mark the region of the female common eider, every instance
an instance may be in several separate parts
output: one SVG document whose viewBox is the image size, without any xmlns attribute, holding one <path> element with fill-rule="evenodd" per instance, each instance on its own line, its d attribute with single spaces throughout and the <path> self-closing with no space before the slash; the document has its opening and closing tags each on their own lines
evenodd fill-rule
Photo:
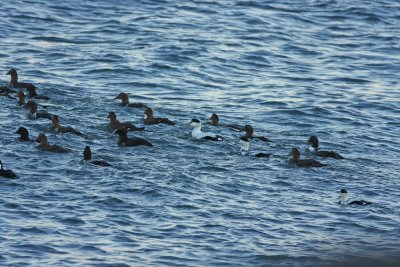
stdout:
<svg viewBox="0 0 400 267">
<path fill-rule="evenodd" d="M 65 127 L 60 125 L 60 117 L 57 115 L 53 115 L 52 118 L 52 127 L 56 133 L 69 133 L 74 134 L 79 136 L 83 136 L 83 133 L 80 132 L 71 127 Z"/>
<path fill-rule="evenodd" d="M 292 162 L 296 165 L 300 167 L 320 167 L 327 166 L 327 165 L 313 159 L 309 159 L 301 160 L 300 157 L 300 153 L 298 149 L 297 148 L 293 148 L 291 152 L 292 158 Z"/>
<path fill-rule="evenodd" d="M 220 136 L 213 133 L 209 133 L 203 132 L 201 130 L 201 122 L 197 119 L 192 119 L 190 123 L 190 125 L 194 127 L 191 133 L 191 136 L 196 139 L 202 139 L 214 141 L 220 141 L 224 139 Z"/>
<path fill-rule="evenodd" d="M 136 103 L 138 102 L 133 103 L 129 103 L 129 98 L 127 94 L 123 92 L 121 92 L 118 96 L 113 99 L 120 99 L 122 101 L 121 104 L 121 105 L 132 108 L 145 108 L 146 106 L 145 104 L 141 103 Z"/>
<path fill-rule="evenodd" d="M 244 136 L 242 138 L 241 136 L 239 143 L 241 147 L 241 154 L 243 155 L 247 155 L 249 150 L 250 142 L 248 138 Z M 269 153 L 258 153 L 253 156 L 263 158 L 271 157 L 273 155 Z"/>
<path fill-rule="evenodd" d="M 17 131 L 16 130 L 15 134 L 20 134 L 19 140 L 22 141 L 34 141 L 29 138 L 29 131 L 24 127 L 19 127 Z"/>
<path fill-rule="evenodd" d="M 84 160 L 89 163 L 95 165 L 106 167 L 108 167 L 113 166 L 107 162 L 103 160 L 91 160 L 91 150 L 89 146 L 86 146 L 84 149 L 83 156 L 84 154 Z"/>
<path fill-rule="evenodd" d="M 61 153 L 66 153 L 70 151 L 58 145 L 52 145 L 48 144 L 48 141 L 46 136 L 44 135 L 46 134 L 41 133 L 41 135 L 40 133 L 36 139 L 36 143 L 37 142 L 40 144 L 36 147 L 40 150 L 52 152 Z"/>
<path fill-rule="evenodd" d="M 7 178 L 11 178 L 9 179 L 15 178 L 17 177 L 15 173 L 11 170 L 6 170 L 3 168 L 3 164 L 1 160 L 0 161 L 0 176 Z"/>
<path fill-rule="evenodd" d="M 142 131 L 146 128 L 144 127 L 137 127 L 131 123 L 129 122 L 120 122 L 117 118 L 115 112 L 110 111 L 107 117 L 110 119 L 110 123 L 108 125 L 109 128 L 113 131 L 120 128 L 126 128 L 127 130 L 134 131 Z"/>
<path fill-rule="evenodd" d="M 11 76 L 10 85 L 11 86 L 17 88 L 29 88 L 27 87 L 33 84 L 29 83 L 22 83 L 18 82 L 18 75 L 16 70 L 12 68 L 5 74 Z"/>
<path fill-rule="evenodd" d="M 309 138 L 308 143 L 312 146 L 308 149 L 313 152 L 318 156 L 323 157 L 330 157 L 336 159 L 344 159 L 344 157 L 333 151 L 321 151 L 319 147 L 319 141 L 317 137 L 317 136 L 314 135 Z"/>
<path fill-rule="evenodd" d="M 154 117 L 153 112 L 153 110 L 149 107 L 147 107 L 145 111 L 146 119 L 145 117 L 144 123 L 147 124 L 160 124 L 175 125 L 175 122 L 170 121 L 169 119 L 165 118 Z"/>
<path fill-rule="evenodd" d="M 47 100 L 51 99 L 47 96 L 42 95 L 38 95 L 36 91 L 36 87 L 34 85 L 30 84 L 27 88 L 28 93 L 29 91 L 28 97 L 31 98 Z"/>
<path fill-rule="evenodd" d="M 28 111 L 27 115 L 28 119 L 34 119 L 45 118 L 51 120 L 52 120 L 53 115 L 45 111 L 41 112 L 37 112 L 37 104 L 33 100 L 29 100 L 27 103 Z"/>
<path fill-rule="evenodd" d="M 143 138 L 136 137 L 130 138 L 128 138 L 127 133 L 127 129 L 125 128 L 120 128 L 114 131 L 119 135 L 118 145 L 123 146 L 140 146 L 140 145 L 152 147 L 153 146 L 150 142 Z"/>
<path fill-rule="evenodd" d="M 340 199 L 338 203 L 339 204 L 346 205 L 344 204 L 353 205 L 362 205 L 360 206 L 369 205 L 373 203 L 363 200 L 358 200 L 352 201 L 348 203 L 348 193 L 346 189 L 341 189 L 340 195 L 339 198 Z"/>
</svg>

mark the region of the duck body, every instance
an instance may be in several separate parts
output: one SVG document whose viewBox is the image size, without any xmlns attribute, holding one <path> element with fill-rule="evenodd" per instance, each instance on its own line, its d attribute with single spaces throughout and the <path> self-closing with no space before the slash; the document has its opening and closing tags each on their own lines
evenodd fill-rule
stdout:
<svg viewBox="0 0 400 267">
<path fill-rule="evenodd" d="M 113 99 L 120 99 L 121 101 L 121 105 L 124 106 L 131 108 L 146 108 L 147 106 L 145 104 L 136 102 L 132 103 L 129 102 L 129 98 L 127 94 L 123 92 L 121 92 L 118 96 Z"/>
<path fill-rule="evenodd" d="M 292 154 L 292 158 L 291 160 L 296 166 L 301 167 L 321 167 L 328 166 L 316 160 L 312 159 L 303 159 L 305 160 L 300 159 L 300 153 L 298 149 L 297 148 L 293 148 L 291 154 Z"/>
<path fill-rule="evenodd" d="M 92 160 L 91 157 L 91 150 L 89 146 L 86 146 L 84 150 L 83 156 L 84 154 L 84 160 L 89 163 L 95 165 L 103 167 L 111 167 L 112 165 L 107 162 L 103 160 Z"/>
<path fill-rule="evenodd" d="M 17 175 L 11 170 L 7 170 L 3 169 L 3 164 L 1 160 L 0 162 L 0 176 L 5 178 L 14 179 L 12 178 L 17 178 Z"/>
<path fill-rule="evenodd" d="M 248 137 L 242 136 L 240 139 L 239 143 L 241 147 L 241 154 L 243 155 L 247 155 L 250 147 L 250 141 Z M 270 153 L 258 153 L 253 156 L 260 158 L 268 158 L 272 156 L 272 154 Z"/>
<path fill-rule="evenodd" d="M 308 142 L 311 146 L 309 150 L 313 152 L 316 155 L 320 157 L 327 157 L 337 159 L 345 159 L 341 155 L 333 151 L 326 151 L 320 150 L 319 145 L 319 141 L 317 137 L 317 136 L 312 135 L 309 139 Z"/>
<path fill-rule="evenodd" d="M 31 142 L 34 141 L 29 138 L 29 131 L 24 127 L 19 127 L 17 131 L 16 130 L 15 134 L 20 134 L 19 140 L 22 141 L 29 141 Z"/>
<path fill-rule="evenodd" d="M 373 203 L 368 201 L 362 200 L 355 200 L 348 203 L 348 193 L 346 189 L 341 189 L 340 195 L 339 198 L 340 199 L 338 203 L 339 204 L 346 205 L 354 205 L 363 206 L 370 205 Z"/>
<path fill-rule="evenodd" d="M 53 115 L 52 118 L 52 126 L 56 133 L 69 133 L 74 134 L 79 136 L 83 136 L 83 133 L 80 132 L 71 127 L 65 127 L 60 125 L 60 117 L 57 115 Z"/>
<path fill-rule="evenodd" d="M 18 82 L 18 75 L 16 70 L 12 68 L 5 74 L 11 76 L 10 85 L 11 87 L 18 88 L 25 88 L 25 89 L 29 87 L 34 85 L 30 83 L 24 83 Z"/>
<path fill-rule="evenodd" d="M 53 115 L 45 111 L 39 112 L 37 112 L 37 104 L 35 101 L 31 100 L 30 99 L 27 103 L 28 110 L 27 117 L 29 119 L 38 119 L 43 118 L 47 119 L 52 120 L 53 116 Z"/>
<path fill-rule="evenodd" d="M 141 131 L 145 130 L 145 127 L 138 127 L 133 124 L 129 122 L 120 122 L 117 118 L 115 113 L 113 112 L 109 112 L 108 117 L 110 120 L 108 127 L 113 131 L 118 130 L 116 129 L 124 128 L 130 131 Z"/>
<path fill-rule="evenodd" d="M 38 95 L 36 91 L 36 87 L 32 84 L 27 87 L 27 91 L 29 92 L 28 97 L 32 99 L 40 99 L 45 100 L 49 100 L 51 99 L 47 96 L 42 95 Z"/>
<path fill-rule="evenodd" d="M 52 152 L 59 153 L 66 153 L 70 151 L 58 145 L 52 145 L 48 144 L 47 138 L 42 132 L 41 135 L 40 133 L 36 139 L 36 143 L 37 142 L 40 144 L 36 147 L 40 150 Z"/>
<path fill-rule="evenodd" d="M 254 134 L 254 130 L 252 126 L 250 125 L 245 125 L 241 130 L 246 132 L 245 137 L 251 139 L 258 139 L 264 142 L 272 142 L 271 140 L 266 137 L 262 136 L 255 136 Z"/>
<path fill-rule="evenodd" d="M 121 146 L 138 146 L 142 145 L 143 146 L 147 146 L 152 147 L 153 145 L 147 140 L 143 138 L 136 137 L 132 138 L 128 138 L 127 133 L 127 129 L 123 128 L 120 128 L 115 131 L 119 136 L 118 145 Z"/>
<path fill-rule="evenodd" d="M 219 141 L 223 140 L 222 136 L 217 135 L 213 133 L 202 132 L 201 129 L 201 122 L 197 119 L 192 119 L 190 123 L 191 126 L 194 126 L 193 131 L 192 129 L 191 136 L 195 139 L 201 139 L 213 141 Z"/>
<path fill-rule="evenodd" d="M 145 111 L 146 119 L 145 117 L 144 123 L 149 125 L 154 124 L 160 124 L 175 125 L 175 122 L 173 122 L 170 120 L 166 118 L 164 118 L 154 117 L 153 112 L 153 110 L 149 107 L 147 107 Z"/>
</svg>

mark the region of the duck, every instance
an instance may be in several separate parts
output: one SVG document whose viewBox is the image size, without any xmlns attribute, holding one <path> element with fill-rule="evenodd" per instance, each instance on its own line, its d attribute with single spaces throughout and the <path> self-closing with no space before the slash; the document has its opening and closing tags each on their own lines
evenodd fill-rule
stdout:
<svg viewBox="0 0 400 267">
<path fill-rule="evenodd" d="M 210 116 L 211 122 L 210 124 L 213 126 L 223 126 L 231 128 L 238 130 L 242 130 L 243 126 L 236 125 L 232 124 L 227 124 L 229 125 L 222 124 L 218 121 L 221 121 L 219 120 L 219 116 L 215 113 L 214 113 Z"/>
<path fill-rule="evenodd" d="M 175 125 L 175 122 L 170 121 L 169 119 L 165 118 L 154 117 L 153 114 L 153 110 L 149 107 L 148 106 L 145 110 L 145 114 L 146 116 L 144 120 L 144 123 L 147 124 L 160 124 Z"/>
<path fill-rule="evenodd" d="M 301 160 L 300 157 L 300 153 L 298 149 L 297 148 L 293 148 L 291 152 L 292 158 L 292 162 L 299 167 L 319 167 L 328 166 L 318 161 L 313 159 L 309 159 Z"/>
<path fill-rule="evenodd" d="M 0 161 L 0 176 L 6 178 L 11 178 L 9 179 L 17 178 L 17 175 L 11 170 L 6 170 L 3 168 L 3 164 L 1 160 Z"/>
<path fill-rule="evenodd" d="M 52 127 L 56 133 L 69 133 L 74 134 L 79 136 L 83 136 L 83 133 L 80 132 L 71 127 L 65 127 L 60 125 L 60 117 L 57 115 L 53 115 L 52 118 Z"/>
<path fill-rule="evenodd" d="M 24 107 L 24 108 L 28 108 L 25 100 L 26 100 L 25 94 L 21 91 L 20 90 L 17 94 L 18 100 L 18 105 Z"/>
<path fill-rule="evenodd" d="M 136 137 L 130 138 L 127 137 L 127 129 L 125 128 L 120 128 L 114 131 L 119 135 L 118 145 L 123 146 L 140 146 L 140 145 L 152 147 L 153 145 L 147 140 L 143 138 Z"/>
<path fill-rule="evenodd" d="M 10 85 L 11 86 L 17 88 L 26 88 L 30 85 L 33 85 L 30 83 L 22 83 L 18 82 L 18 76 L 17 71 L 13 68 L 12 68 L 5 74 L 11 76 Z"/>
<path fill-rule="evenodd" d="M 246 132 L 245 137 L 249 138 L 250 139 L 258 139 L 264 142 L 272 142 L 271 140 L 266 137 L 262 136 L 256 136 L 252 133 L 254 133 L 254 130 L 252 126 L 250 125 L 245 125 L 241 130 Z"/>
<path fill-rule="evenodd" d="M 240 139 L 239 143 L 241 147 L 241 154 L 243 155 L 247 155 L 249 150 L 250 142 L 250 141 L 247 137 L 243 136 Z M 254 155 L 255 157 L 264 158 L 268 158 L 272 156 L 272 154 L 270 153 L 258 153 Z"/>
<path fill-rule="evenodd" d="M 20 134 L 19 140 L 22 141 L 33 141 L 33 140 L 29 138 L 29 131 L 24 127 L 19 127 L 15 133 L 16 134 Z"/>
<path fill-rule="evenodd" d="M 103 160 L 92 160 L 91 157 L 91 151 L 90 146 L 85 146 L 83 154 L 84 156 L 84 161 L 85 161 L 91 164 L 104 167 L 111 167 L 112 165 L 107 162 Z"/>
<path fill-rule="evenodd" d="M 146 108 L 147 106 L 145 104 L 137 102 L 133 103 L 129 103 L 129 98 L 127 94 L 123 92 L 120 92 L 118 96 L 113 99 L 120 99 L 122 101 L 121 104 L 121 105 L 132 108 Z"/>
<path fill-rule="evenodd" d="M 126 128 L 127 130 L 134 131 L 141 131 L 145 130 L 145 127 L 137 127 L 131 123 L 129 122 L 122 122 L 122 123 L 118 120 L 116 115 L 115 112 L 110 111 L 107 117 L 110 119 L 110 123 L 108 125 L 109 128 L 113 131 L 120 128 Z"/>
<path fill-rule="evenodd" d="M 14 93 L 16 93 L 16 91 L 5 86 L 0 86 L 0 96 L 9 96 L 9 94 Z"/>
<path fill-rule="evenodd" d="M 339 204 L 343 205 L 347 204 L 348 205 L 357 205 L 361 206 L 370 205 L 373 203 L 368 201 L 362 200 L 355 200 L 348 203 L 348 193 L 346 189 L 341 189 L 340 195 L 339 198 L 340 199 L 338 203 Z"/>
<path fill-rule="evenodd" d="M 310 151 L 316 153 L 314 154 L 320 157 L 328 157 L 336 159 L 345 159 L 341 155 L 333 151 L 324 151 L 320 150 L 319 145 L 319 141 L 317 136 L 313 135 L 309 138 L 308 142 L 311 146 L 309 149 Z"/>
<path fill-rule="evenodd" d="M 40 150 L 52 152 L 59 153 L 66 153 L 70 151 L 58 145 L 52 145 L 48 144 L 48 141 L 46 135 L 42 133 L 40 133 L 36 139 L 36 143 L 37 142 L 40 144 L 36 147 Z"/>
<path fill-rule="evenodd" d="M 38 95 L 36 91 L 36 87 L 34 85 L 30 84 L 29 84 L 27 88 L 28 93 L 29 91 L 28 97 L 30 98 L 39 99 L 48 100 L 51 99 L 47 96 L 42 95 Z"/>
<path fill-rule="evenodd" d="M 48 113 L 47 111 L 37 112 L 37 106 L 38 106 L 36 102 L 32 100 L 29 100 L 27 103 L 28 111 L 27 115 L 28 119 L 38 119 L 43 118 L 47 119 L 52 120 L 53 114 Z"/>
<path fill-rule="evenodd" d="M 193 126 L 194 127 L 191 133 L 191 136 L 195 139 L 202 139 L 214 141 L 220 141 L 224 139 L 220 136 L 213 133 L 206 133 L 201 131 L 201 122 L 197 119 L 193 118 L 190 123 L 189 125 Z"/>
</svg>

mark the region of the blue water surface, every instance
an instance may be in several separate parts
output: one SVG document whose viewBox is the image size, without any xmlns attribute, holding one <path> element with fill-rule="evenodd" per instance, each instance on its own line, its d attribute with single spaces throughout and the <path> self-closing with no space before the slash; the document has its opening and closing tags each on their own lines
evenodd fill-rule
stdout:
<svg viewBox="0 0 400 267">
<path fill-rule="evenodd" d="M 0 6 L 0 85 L 7 85 L 10 77 L 4 74 L 11 68 L 17 68 L 20 81 L 35 83 L 39 93 L 50 96 L 50 101 L 39 100 L 51 113 L 60 115 L 62 125 L 71 126 L 85 133 L 85 137 L 53 133 L 49 120 L 26 120 L 26 110 L 18 106 L 15 99 L 1 97 L 0 157 L 6 169 L 13 169 L 20 178 L 16 180 L 0 179 L 0 265 L 5 266 L 313 266 L 360 258 L 393 261 L 400 255 L 400 165 L 400 89 L 400 3 L 396 1 L 329 1 L 149 0 L 98 0 L 94 1 L 2 0 Z M 118 147 L 116 137 L 107 128 L 109 111 L 114 111 L 120 120 L 143 125 L 143 109 L 130 109 L 119 105 L 114 98 L 122 91 L 128 93 L 132 101 L 143 102 L 152 107 L 156 116 L 167 117 L 176 122 L 175 126 L 149 124 L 144 132 L 128 133 L 151 140 L 155 147 Z M 322 148 L 339 152 L 346 160 L 320 159 L 329 167 L 316 169 L 296 167 L 289 162 L 292 147 L 300 148 L 303 157 L 313 157 L 305 150 L 309 136 L 318 135 Z M 223 126 L 213 127 L 208 123 L 211 113 L 218 113 L 222 124 L 254 125 L 255 134 L 273 139 L 272 144 L 252 139 L 249 157 L 240 154 L 238 140 L 243 133 Z M 66 155 L 39 151 L 34 143 L 20 143 L 14 133 L 20 125 L 29 129 L 32 138 L 44 132 L 51 143 L 68 147 L 72 151 Z M 188 123 L 193 117 L 203 121 L 203 129 L 226 137 L 222 142 L 193 141 Z M 339 206 L 337 202 L 340 188 L 347 188 L 351 199 L 365 199 L 375 203 L 367 207 Z M 114 167 L 104 168 L 82 163 L 82 150 L 87 145 L 91 145 L 93 157 L 108 160 Z M 250 156 L 259 152 L 273 153 L 271 160 Z"/>
</svg>

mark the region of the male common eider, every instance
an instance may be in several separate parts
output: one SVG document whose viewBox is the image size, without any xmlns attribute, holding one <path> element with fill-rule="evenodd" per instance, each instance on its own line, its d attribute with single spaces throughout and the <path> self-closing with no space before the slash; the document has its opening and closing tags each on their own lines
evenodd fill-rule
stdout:
<svg viewBox="0 0 400 267">
<path fill-rule="evenodd" d="M 244 136 L 242 138 L 241 136 L 239 143 L 241 147 L 241 154 L 243 155 L 247 155 L 249 150 L 250 142 L 248 138 Z M 270 157 L 273 155 L 270 153 L 258 153 L 254 155 L 255 157 L 266 158 Z"/>
<path fill-rule="evenodd" d="M 348 203 L 348 193 L 346 189 L 341 189 L 340 195 L 339 198 L 340 199 L 338 203 L 338 204 L 359 205 L 363 206 L 365 205 L 369 205 L 373 203 L 363 200 L 358 200 L 352 201 Z"/>
<path fill-rule="evenodd" d="M 220 141 L 224 139 L 220 136 L 213 133 L 209 133 L 203 132 L 201 130 L 201 122 L 197 119 L 192 119 L 190 123 L 190 125 L 194 127 L 191 133 L 191 136 L 196 139 L 202 139 L 214 141 Z"/>
</svg>

